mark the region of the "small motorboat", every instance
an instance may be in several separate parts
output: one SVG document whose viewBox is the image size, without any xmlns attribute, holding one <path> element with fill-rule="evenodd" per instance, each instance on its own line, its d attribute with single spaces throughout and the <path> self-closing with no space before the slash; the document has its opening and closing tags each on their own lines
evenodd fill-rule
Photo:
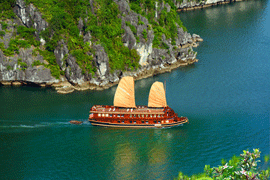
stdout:
<svg viewBox="0 0 270 180">
<path fill-rule="evenodd" d="M 83 122 L 82 121 L 72 120 L 68 122 L 72 123 L 70 124 L 82 124 Z"/>
</svg>

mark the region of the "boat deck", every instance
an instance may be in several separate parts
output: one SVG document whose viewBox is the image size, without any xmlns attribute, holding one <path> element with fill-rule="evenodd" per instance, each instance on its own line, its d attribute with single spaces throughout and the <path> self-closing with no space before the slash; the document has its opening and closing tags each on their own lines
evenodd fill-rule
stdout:
<svg viewBox="0 0 270 180">
<path fill-rule="evenodd" d="M 104 114 L 102 113 L 119 114 L 164 114 L 165 108 L 150 108 L 146 106 L 137 106 L 137 108 L 120 108 L 113 106 L 108 106 L 96 105 L 91 108 L 90 113 L 99 113 Z"/>
</svg>

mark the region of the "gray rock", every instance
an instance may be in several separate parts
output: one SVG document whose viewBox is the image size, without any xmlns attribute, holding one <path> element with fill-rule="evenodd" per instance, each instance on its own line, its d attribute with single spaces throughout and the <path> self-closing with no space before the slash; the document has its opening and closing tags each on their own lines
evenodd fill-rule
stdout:
<svg viewBox="0 0 270 180">
<path fill-rule="evenodd" d="M 82 71 L 78 64 L 77 65 L 76 60 L 72 55 L 68 55 L 67 60 L 67 65 L 68 65 L 66 69 L 66 73 L 65 74 L 67 79 L 70 83 L 74 85 L 76 84 L 80 84 L 84 82 L 84 76 L 82 75 Z"/>
<path fill-rule="evenodd" d="M 69 51 L 67 45 L 62 38 L 58 43 L 58 45 L 55 49 L 54 52 L 54 56 L 55 54 L 57 64 L 60 66 L 61 70 L 65 71 L 66 67 L 66 63 L 64 58 L 67 54 L 68 56 Z"/>
<path fill-rule="evenodd" d="M 93 44 L 91 42 L 91 40 L 92 36 L 91 36 L 90 32 L 87 32 L 83 37 L 84 43 L 89 42 L 89 45 Z"/>
<path fill-rule="evenodd" d="M 171 8 L 169 4 L 167 2 L 165 5 L 167 12 L 170 12 L 170 8 Z"/>
<path fill-rule="evenodd" d="M 99 45 L 94 45 L 93 48 L 94 48 L 96 52 L 94 57 L 93 59 L 96 65 L 97 69 L 97 75 L 101 78 L 99 79 L 104 80 L 108 77 L 109 73 L 109 59 L 107 54 L 102 46 L 98 44 Z"/>
<path fill-rule="evenodd" d="M 40 39 L 39 35 L 41 31 L 45 30 L 48 26 L 48 23 L 42 18 L 42 14 L 38 11 L 36 7 L 33 6 L 33 4 L 26 5 L 24 1 L 22 0 L 16 0 L 16 5 L 14 9 L 15 14 L 20 18 L 23 24 L 27 27 L 32 27 L 36 29 L 37 30 L 36 35 L 39 41 Z"/>
<path fill-rule="evenodd" d="M 84 26 L 83 21 L 80 17 L 78 24 L 78 29 L 80 30 L 80 34 L 81 34 Z"/>
</svg>

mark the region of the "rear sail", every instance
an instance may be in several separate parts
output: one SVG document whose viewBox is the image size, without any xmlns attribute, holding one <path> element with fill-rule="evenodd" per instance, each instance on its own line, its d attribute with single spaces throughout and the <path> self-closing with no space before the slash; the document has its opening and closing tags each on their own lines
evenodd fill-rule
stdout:
<svg viewBox="0 0 270 180">
<path fill-rule="evenodd" d="M 148 103 L 148 107 L 166 107 L 167 105 L 165 93 L 164 87 L 162 82 L 155 82 L 151 87 L 149 95 Z"/>
<path fill-rule="evenodd" d="M 126 76 L 128 77 L 124 77 L 121 79 L 116 91 L 114 98 L 114 106 L 120 107 L 135 108 L 136 108 L 135 101 L 134 83 L 133 77 Z"/>
</svg>

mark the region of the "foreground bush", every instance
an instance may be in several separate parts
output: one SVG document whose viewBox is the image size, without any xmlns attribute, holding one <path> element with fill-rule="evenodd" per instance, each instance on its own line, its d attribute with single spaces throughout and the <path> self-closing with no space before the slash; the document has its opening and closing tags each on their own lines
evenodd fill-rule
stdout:
<svg viewBox="0 0 270 180">
<path fill-rule="evenodd" d="M 212 179 L 221 180 L 225 179 L 230 180 L 266 180 L 269 178 L 270 174 L 270 167 L 266 170 L 261 170 L 259 169 L 257 163 L 261 161 L 256 159 L 260 158 L 260 152 L 258 149 L 254 149 L 253 152 L 245 151 L 244 149 L 243 154 L 240 154 L 240 157 L 234 156 L 233 155 L 232 159 L 227 162 L 224 160 L 222 160 L 222 165 L 217 167 L 210 168 L 210 165 L 206 165 L 204 169 L 204 173 L 190 176 L 184 175 L 181 171 L 178 176 L 175 180 L 214 180 Z M 265 162 L 266 164 L 269 160 L 269 156 L 264 157 Z"/>
</svg>

